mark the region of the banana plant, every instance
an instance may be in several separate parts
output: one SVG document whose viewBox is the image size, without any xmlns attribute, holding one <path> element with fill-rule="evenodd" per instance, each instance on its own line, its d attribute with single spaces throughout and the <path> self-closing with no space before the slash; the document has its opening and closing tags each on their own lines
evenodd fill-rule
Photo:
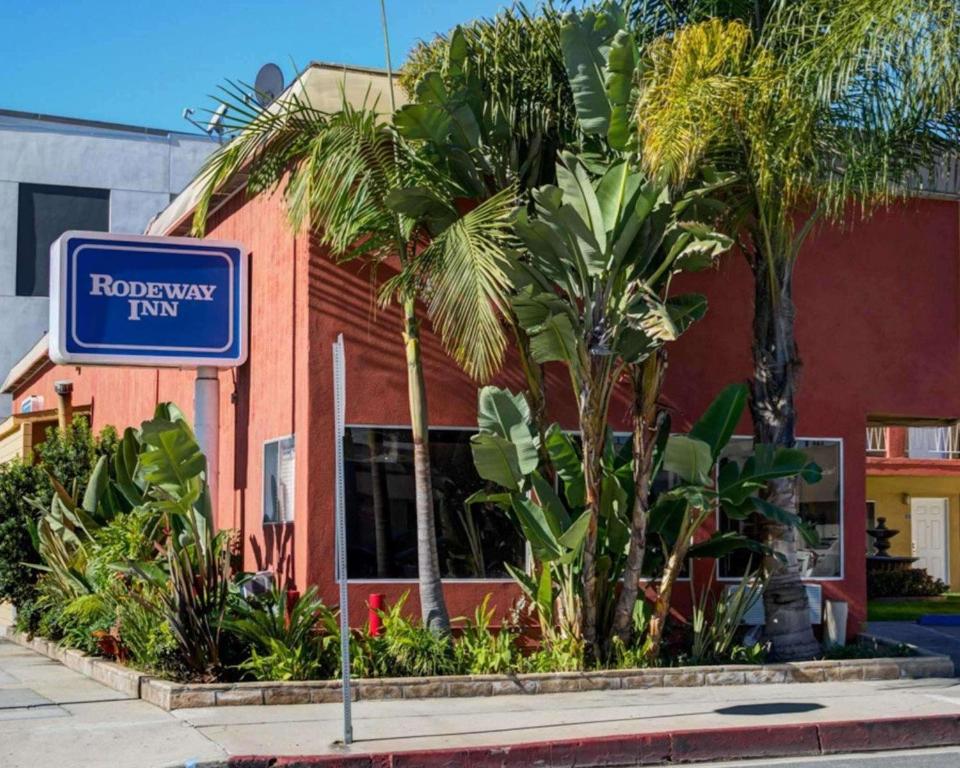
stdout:
<svg viewBox="0 0 960 768">
<path fill-rule="evenodd" d="M 665 623 L 670 610 L 675 582 L 690 559 L 720 557 L 742 548 L 769 557 L 774 553 L 762 544 L 735 532 L 707 532 L 707 524 L 720 507 L 737 520 L 754 514 L 796 527 L 807 540 L 815 541 L 815 534 L 800 518 L 766 501 L 761 494 L 770 479 L 799 477 L 810 483 L 820 480 L 820 469 L 801 451 L 759 445 L 741 466 L 723 455 L 746 404 L 748 390 L 744 384 L 725 387 L 688 434 L 670 434 L 670 420 L 660 420 L 652 473 L 668 472 L 676 479 L 675 486 L 647 501 L 651 503 L 651 539 L 647 562 L 656 599 L 643 648 L 652 661 L 659 653 Z M 479 394 L 478 432 L 470 441 L 477 474 L 499 488 L 474 494 L 467 503 L 496 503 L 508 511 L 528 543 L 535 562 L 531 573 L 506 566 L 535 608 L 543 636 L 582 639 L 581 626 L 575 620 L 583 599 L 582 573 L 589 520 L 583 457 L 573 437 L 554 424 L 548 428 L 546 449 L 557 477 L 556 485 L 545 478 L 538 467 L 538 435 L 524 397 L 488 385 Z M 630 519 L 635 493 L 630 442 L 619 445 L 607 429 L 602 450 L 597 556 L 599 629 L 606 637 L 612 628 L 618 587 L 626 567 L 631 537 Z"/>
<path fill-rule="evenodd" d="M 151 586 L 160 597 L 165 618 L 175 638 L 181 662 L 196 680 L 207 681 L 216 680 L 221 672 L 220 644 L 231 579 L 230 560 L 230 531 L 215 532 L 206 476 L 206 461 L 193 432 L 183 415 L 175 406 L 166 404 L 159 408 L 153 420 L 143 423 L 141 429 L 142 449 L 139 455 L 140 473 L 150 487 L 143 504 L 157 511 L 168 529 L 163 557 L 159 562 L 130 564 L 129 570 Z"/>
<path fill-rule="evenodd" d="M 520 211 L 513 227 L 524 248 L 512 257 L 512 279 L 518 290 L 511 303 L 521 328 L 529 338 L 531 355 L 536 363 L 558 362 L 567 367 L 579 414 L 587 531 L 582 560 L 582 616 L 577 618 L 589 653 L 596 658 L 602 651 L 598 634 L 599 600 L 597 551 L 603 477 L 602 464 L 610 400 L 618 380 L 630 366 L 640 365 L 666 343 L 676 339 L 705 313 L 707 299 L 697 294 L 669 296 L 671 277 L 678 272 L 698 270 L 710 265 L 732 242 L 701 218 L 714 185 L 724 183 L 718 178 L 700 188 L 675 196 L 667 186 L 633 171 L 626 159 L 609 166 L 600 176 L 592 172 L 588 160 L 566 152 L 557 167 L 557 185 L 545 185 L 533 191 L 534 212 Z"/>
<path fill-rule="evenodd" d="M 770 480 L 819 482 L 822 470 L 800 450 L 758 444 L 742 465 L 724 456 L 724 452 L 742 416 L 748 400 L 748 387 L 743 384 L 734 384 L 723 389 L 687 435 L 670 435 L 654 467 L 676 474 L 679 481 L 675 487 L 659 495 L 650 510 L 650 531 L 659 541 L 662 560 L 657 586 L 654 612 L 649 624 L 645 652 L 652 662 L 659 654 L 675 583 L 689 559 L 721 557 L 737 549 L 749 549 L 766 557 L 777 557 L 767 546 L 734 532 L 716 533 L 702 542 L 695 539 L 704 526 L 722 508 L 731 518 L 743 520 L 752 515 L 794 528 L 812 545 L 817 539 L 815 531 L 798 516 L 770 502 L 763 494 Z"/>
<path fill-rule="evenodd" d="M 539 460 L 541 438 L 524 397 L 490 385 L 479 392 L 478 431 L 470 443 L 478 475 L 502 489 L 496 492 L 477 492 L 466 503 L 497 503 L 509 513 L 528 543 L 535 562 L 532 573 L 504 564 L 534 606 L 543 638 L 562 637 L 582 641 L 582 626 L 578 620 L 582 603 L 582 574 L 584 549 L 590 517 L 585 507 L 585 489 L 581 457 L 574 440 L 555 423 L 546 429 L 544 446 L 559 485 L 544 477 Z M 626 515 L 630 493 L 629 453 L 615 451 L 612 436 L 608 434 L 604 463 L 603 501 L 599 540 L 602 589 L 601 613 L 609 615 L 614 589 L 622 569 L 629 534 Z"/>
</svg>

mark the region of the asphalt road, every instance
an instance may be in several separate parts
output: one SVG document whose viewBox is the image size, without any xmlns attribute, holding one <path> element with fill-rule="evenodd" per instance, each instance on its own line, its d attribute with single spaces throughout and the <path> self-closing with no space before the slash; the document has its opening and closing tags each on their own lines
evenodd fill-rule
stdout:
<svg viewBox="0 0 960 768">
<path fill-rule="evenodd" d="M 785 768 L 815 766 L 815 768 L 958 768 L 960 764 L 960 748 L 915 751 L 897 751 L 858 755 L 806 758 L 791 758 L 768 761 L 749 760 L 732 762 L 700 764 L 701 768 Z"/>
</svg>

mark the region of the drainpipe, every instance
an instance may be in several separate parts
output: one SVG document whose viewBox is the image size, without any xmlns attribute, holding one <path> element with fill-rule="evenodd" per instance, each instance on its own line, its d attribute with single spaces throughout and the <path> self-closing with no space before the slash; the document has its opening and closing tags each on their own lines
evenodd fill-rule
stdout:
<svg viewBox="0 0 960 768">
<path fill-rule="evenodd" d="M 65 433 L 71 424 L 73 416 L 72 396 L 73 386 L 71 381 L 67 380 L 62 380 L 54 382 L 54 389 L 57 396 L 57 407 L 58 425 L 61 432 Z"/>
</svg>

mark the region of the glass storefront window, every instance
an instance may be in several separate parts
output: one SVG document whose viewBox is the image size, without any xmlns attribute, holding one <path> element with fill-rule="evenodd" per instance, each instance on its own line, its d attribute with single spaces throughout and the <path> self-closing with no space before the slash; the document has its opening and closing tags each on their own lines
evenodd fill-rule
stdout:
<svg viewBox="0 0 960 768">
<path fill-rule="evenodd" d="M 801 576 L 806 579 L 833 578 L 842 576 L 842 515 L 841 470 L 842 460 L 841 441 L 837 439 L 814 440 L 798 439 L 797 443 L 823 471 L 821 482 L 811 485 L 800 479 L 799 515 L 813 526 L 819 537 L 819 543 L 812 547 L 798 536 L 798 554 Z M 750 559 L 750 553 L 736 552 L 720 561 L 720 578 L 738 578 L 743 574 Z M 742 462 L 752 450 L 752 439 L 747 437 L 733 437 L 725 453 L 725 457 Z M 718 527 L 723 531 L 738 530 L 754 537 L 757 533 L 757 523 L 751 520 L 741 521 L 730 520 L 721 512 Z"/>
<path fill-rule="evenodd" d="M 389 427 L 347 427 L 345 450 L 345 477 L 348 555 L 348 577 L 352 579 L 415 579 L 417 575 L 416 519 L 412 437 L 410 429 Z M 430 432 L 430 450 L 435 518 L 441 574 L 445 578 L 509 578 L 504 562 L 520 567 L 524 564 L 524 543 L 515 526 L 503 511 L 492 504 L 465 505 L 465 499 L 486 486 L 475 470 L 469 441 L 474 431 L 436 428 Z"/>
</svg>

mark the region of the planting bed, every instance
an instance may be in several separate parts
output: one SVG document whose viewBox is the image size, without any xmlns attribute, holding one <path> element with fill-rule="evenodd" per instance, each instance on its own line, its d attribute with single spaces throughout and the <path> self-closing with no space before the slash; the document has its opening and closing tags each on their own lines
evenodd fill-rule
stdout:
<svg viewBox="0 0 960 768">
<path fill-rule="evenodd" d="M 387 678 L 353 680 L 353 700 L 405 699 L 558 693 L 592 690 L 778 683 L 788 683 L 952 677 L 955 669 L 949 657 L 919 653 L 914 657 L 829 660 L 781 664 L 680 667 L 540 674 Z M 86 655 L 41 638 L 31 638 L 7 628 L 6 638 L 58 661 L 104 684 L 167 710 L 197 707 L 319 703 L 333 703 L 341 700 L 340 681 L 256 682 L 212 684 L 188 684 L 159 679 L 118 664 Z"/>
</svg>

